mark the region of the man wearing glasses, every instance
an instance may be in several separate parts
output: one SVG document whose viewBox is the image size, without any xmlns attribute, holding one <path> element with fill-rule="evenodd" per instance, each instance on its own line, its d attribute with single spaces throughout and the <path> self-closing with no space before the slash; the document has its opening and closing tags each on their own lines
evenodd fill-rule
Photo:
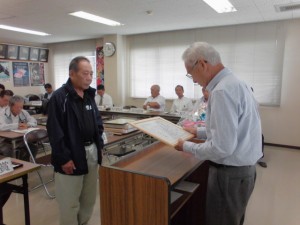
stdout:
<svg viewBox="0 0 300 225">
<path fill-rule="evenodd" d="M 243 225 L 247 203 L 254 188 L 256 175 L 255 165 L 258 159 L 262 157 L 261 140 L 261 123 L 257 105 L 250 87 L 243 82 L 237 79 L 229 69 L 223 66 L 219 53 L 208 43 L 198 42 L 192 45 L 184 52 L 182 57 L 184 61 L 187 72 L 187 76 L 192 78 L 194 82 L 206 88 L 210 94 L 206 114 L 206 134 L 207 138 L 205 142 L 201 144 L 196 144 L 192 142 L 179 140 L 176 150 L 188 152 L 203 160 L 209 160 L 210 164 L 206 200 L 206 224 L 211 225 Z M 200 138 L 203 134 L 203 130 L 198 132 L 194 129 L 192 132 Z"/>
</svg>

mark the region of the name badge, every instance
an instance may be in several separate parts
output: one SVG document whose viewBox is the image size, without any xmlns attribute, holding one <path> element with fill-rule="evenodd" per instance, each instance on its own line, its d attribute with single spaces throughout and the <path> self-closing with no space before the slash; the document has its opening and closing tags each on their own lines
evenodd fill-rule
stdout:
<svg viewBox="0 0 300 225">
<path fill-rule="evenodd" d="M 5 158 L 1 160 L 0 161 L 0 175 L 2 175 L 10 172 L 14 170 L 12 164 L 12 163 L 10 158 Z"/>
</svg>

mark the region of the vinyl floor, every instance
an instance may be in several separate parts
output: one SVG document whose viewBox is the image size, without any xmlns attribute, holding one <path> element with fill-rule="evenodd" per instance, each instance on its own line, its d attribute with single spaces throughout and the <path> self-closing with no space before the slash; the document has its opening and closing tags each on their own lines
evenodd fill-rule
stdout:
<svg viewBox="0 0 300 225">
<path fill-rule="evenodd" d="M 290 149 L 266 146 L 265 149 L 265 160 L 268 166 L 267 168 L 263 168 L 257 165 L 257 176 L 256 185 L 247 208 L 246 217 L 244 225 L 300 225 L 300 215 L 300 150 L 294 150 Z M 31 225 L 58 225 L 58 206 L 56 200 L 52 200 L 47 197 L 43 188 L 40 188 L 29 193 L 30 203 Z M 4 219 L 4 223 L 8 225 L 24 225 L 23 196 L 18 194 L 12 194 L 10 198 L 3 209 Z M 99 195 L 98 195 L 93 215 L 90 221 L 89 225 L 96 225 L 100 224 L 100 210 Z M 38 178 L 35 172 L 29 175 L 29 186 L 35 186 L 38 182 Z M 51 172 L 48 168 L 43 170 L 45 176 L 51 177 Z M 48 184 L 50 192 L 54 193 L 54 182 Z"/>
</svg>

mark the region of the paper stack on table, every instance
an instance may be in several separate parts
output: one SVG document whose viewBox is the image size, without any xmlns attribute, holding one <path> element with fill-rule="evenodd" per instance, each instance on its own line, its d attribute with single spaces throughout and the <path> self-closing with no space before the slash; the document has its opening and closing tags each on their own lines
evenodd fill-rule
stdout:
<svg viewBox="0 0 300 225">
<path fill-rule="evenodd" d="M 104 121 L 104 130 L 110 132 L 111 132 L 118 135 L 126 134 L 134 131 L 138 129 L 127 123 L 135 121 L 137 119 L 127 118 L 120 118 L 118 119 L 111 120 L 107 121 Z"/>
</svg>

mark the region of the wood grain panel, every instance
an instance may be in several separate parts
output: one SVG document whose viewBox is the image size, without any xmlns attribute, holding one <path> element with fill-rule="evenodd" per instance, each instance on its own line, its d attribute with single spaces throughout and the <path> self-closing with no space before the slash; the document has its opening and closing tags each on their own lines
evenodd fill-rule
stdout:
<svg viewBox="0 0 300 225">
<path fill-rule="evenodd" d="M 152 177 L 110 168 L 100 167 L 100 197 L 101 221 L 101 225 L 165 225 L 169 224 L 169 187 L 168 182 L 165 178 Z"/>
</svg>

